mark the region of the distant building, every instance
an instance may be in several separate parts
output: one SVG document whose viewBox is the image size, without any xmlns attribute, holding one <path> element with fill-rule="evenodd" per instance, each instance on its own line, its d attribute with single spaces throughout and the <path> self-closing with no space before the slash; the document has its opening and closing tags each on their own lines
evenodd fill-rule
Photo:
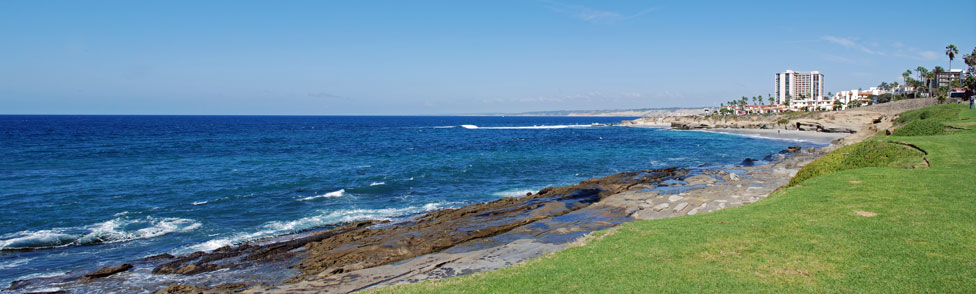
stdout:
<svg viewBox="0 0 976 294">
<path fill-rule="evenodd" d="M 824 75 L 817 71 L 813 71 L 808 73 L 798 72 L 791 70 L 784 72 L 775 74 L 775 96 L 779 104 L 784 104 L 788 96 L 791 100 L 809 100 L 816 101 L 823 100 L 824 92 Z"/>
<path fill-rule="evenodd" d="M 963 69 L 953 69 L 945 72 L 935 73 L 934 78 L 926 78 L 926 86 L 931 89 L 936 88 L 942 87 L 946 87 L 950 86 L 951 81 L 956 80 L 961 80 Z"/>
<path fill-rule="evenodd" d="M 829 100 L 834 101 L 840 101 L 841 105 L 841 109 L 846 109 L 852 106 L 861 106 L 868 105 L 872 101 L 872 97 L 880 94 L 882 91 L 876 88 L 872 88 L 866 91 L 855 89 L 847 91 L 840 91 L 834 94 L 834 96 Z"/>
</svg>

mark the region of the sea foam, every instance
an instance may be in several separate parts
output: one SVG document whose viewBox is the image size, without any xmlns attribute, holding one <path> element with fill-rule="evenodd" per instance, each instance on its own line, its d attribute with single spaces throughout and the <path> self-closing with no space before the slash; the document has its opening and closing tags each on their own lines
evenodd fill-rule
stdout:
<svg viewBox="0 0 976 294">
<path fill-rule="evenodd" d="M 334 191 L 320 195 L 305 197 L 299 200 L 300 201 L 305 201 L 323 198 L 341 197 L 345 195 L 345 190 L 343 189 L 339 189 L 341 190 Z"/>
<path fill-rule="evenodd" d="M 156 237 L 175 232 L 185 232 L 199 228 L 201 224 L 190 219 L 174 218 L 159 218 L 147 217 L 143 219 L 132 219 L 118 218 L 103 222 L 80 227 L 54 228 L 49 230 L 23 231 L 0 236 L 0 250 L 26 250 L 97 244 L 122 242 Z"/>
<path fill-rule="evenodd" d="M 577 128 L 585 128 L 592 127 L 592 125 L 544 125 L 522 126 L 510 126 L 488 127 L 482 127 L 475 125 L 462 125 L 460 126 L 466 129 L 488 129 L 501 130 L 524 129 L 554 129 Z"/>
<path fill-rule="evenodd" d="M 519 197 L 524 196 L 528 193 L 532 193 L 537 191 L 539 190 L 523 189 L 515 189 L 513 190 L 509 190 L 492 193 L 492 195 L 500 197 Z"/>
<path fill-rule="evenodd" d="M 390 220 L 394 218 L 418 213 L 437 210 L 455 202 L 442 203 L 430 203 L 420 206 L 412 206 L 401 208 L 367 209 L 343 209 L 326 212 L 321 214 L 289 221 L 273 221 L 266 223 L 257 231 L 249 233 L 239 233 L 229 237 L 210 240 L 202 243 L 186 247 L 176 253 L 186 253 L 198 251 L 211 251 L 224 246 L 242 244 L 246 242 L 298 232 L 337 224 L 368 220 Z"/>
</svg>

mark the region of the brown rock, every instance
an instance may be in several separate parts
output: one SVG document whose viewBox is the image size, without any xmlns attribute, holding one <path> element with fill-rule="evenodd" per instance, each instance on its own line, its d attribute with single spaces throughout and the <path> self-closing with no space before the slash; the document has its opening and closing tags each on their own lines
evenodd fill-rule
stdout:
<svg viewBox="0 0 976 294">
<path fill-rule="evenodd" d="M 126 271 L 134 267 L 130 264 L 126 263 L 118 266 L 110 266 L 102 268 L 86 274 L 82 277 L 88 280 L 96 279 L 105 277 L 110 276 L 117 273 Z"/>
</svg>

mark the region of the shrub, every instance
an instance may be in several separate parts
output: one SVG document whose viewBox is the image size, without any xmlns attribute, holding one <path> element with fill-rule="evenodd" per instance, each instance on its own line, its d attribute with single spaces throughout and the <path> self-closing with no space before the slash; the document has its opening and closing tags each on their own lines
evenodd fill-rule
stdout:
<svg viewBox="0 0 976 294">
<path fill-rule="evenodd" d="M 958 116 L 958 110 L 952 109 L 952 106 L 936 106 L 930 107 L 903 112 L 905 113 L 900 114 L 896 122 L 899 123 L 908 123 L 917 120 L 932 120 L 942 122 L 954 119 Z"/>
<path fill-rule="evenodd" d="M 915 120 L 896 130 L 891 134 L 897 136 L 925 136 L 938 135 L 947 133 L 946 126 L 939 122 L 934 120 Z"/>
<path fill-rule="evenodd" d="M 843 147 L 821 157 L 802 168 L 791 180 L 788 186 L 793 186 L 811 178 L 840 171 L 868 167 L 906 168 L 910 168 L 921 162 L 924 155 L 922 152 L 910 147 L 886 141 L 876 140 L 871 140 Z"/>
</svg>

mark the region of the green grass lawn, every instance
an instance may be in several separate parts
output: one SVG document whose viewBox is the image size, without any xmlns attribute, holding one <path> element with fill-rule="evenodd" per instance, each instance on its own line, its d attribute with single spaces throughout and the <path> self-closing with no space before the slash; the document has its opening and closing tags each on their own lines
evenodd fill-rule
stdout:
<svg viewBox="0 0 976 294">
<path fill-rule="evenodd" d="M 516 266 L 496 271 L 450 279 L 379 289 L 374 291 L 397 293 L 460 292 L 527 293 L 531 292 L 564 293 L 610 292 L 615 293 L 701 292 L 722 293 L 764 292 L 901 293 L 976 293 L 976 125 L 976 113 L 961 105 L 940 105 L 932 108 L 943 123 L 964 129 L 936 136 L 880 136 L 872 140 L 910 143 L 927 151 L 931 167 L 916 169 L 871 167 L 851 169 L 839 169 L 798 182 L 757 203 L 700 215 L 628 223 L 595 235 L 604 235 L 584 246 L 572 248 Z"/>
</svg>

